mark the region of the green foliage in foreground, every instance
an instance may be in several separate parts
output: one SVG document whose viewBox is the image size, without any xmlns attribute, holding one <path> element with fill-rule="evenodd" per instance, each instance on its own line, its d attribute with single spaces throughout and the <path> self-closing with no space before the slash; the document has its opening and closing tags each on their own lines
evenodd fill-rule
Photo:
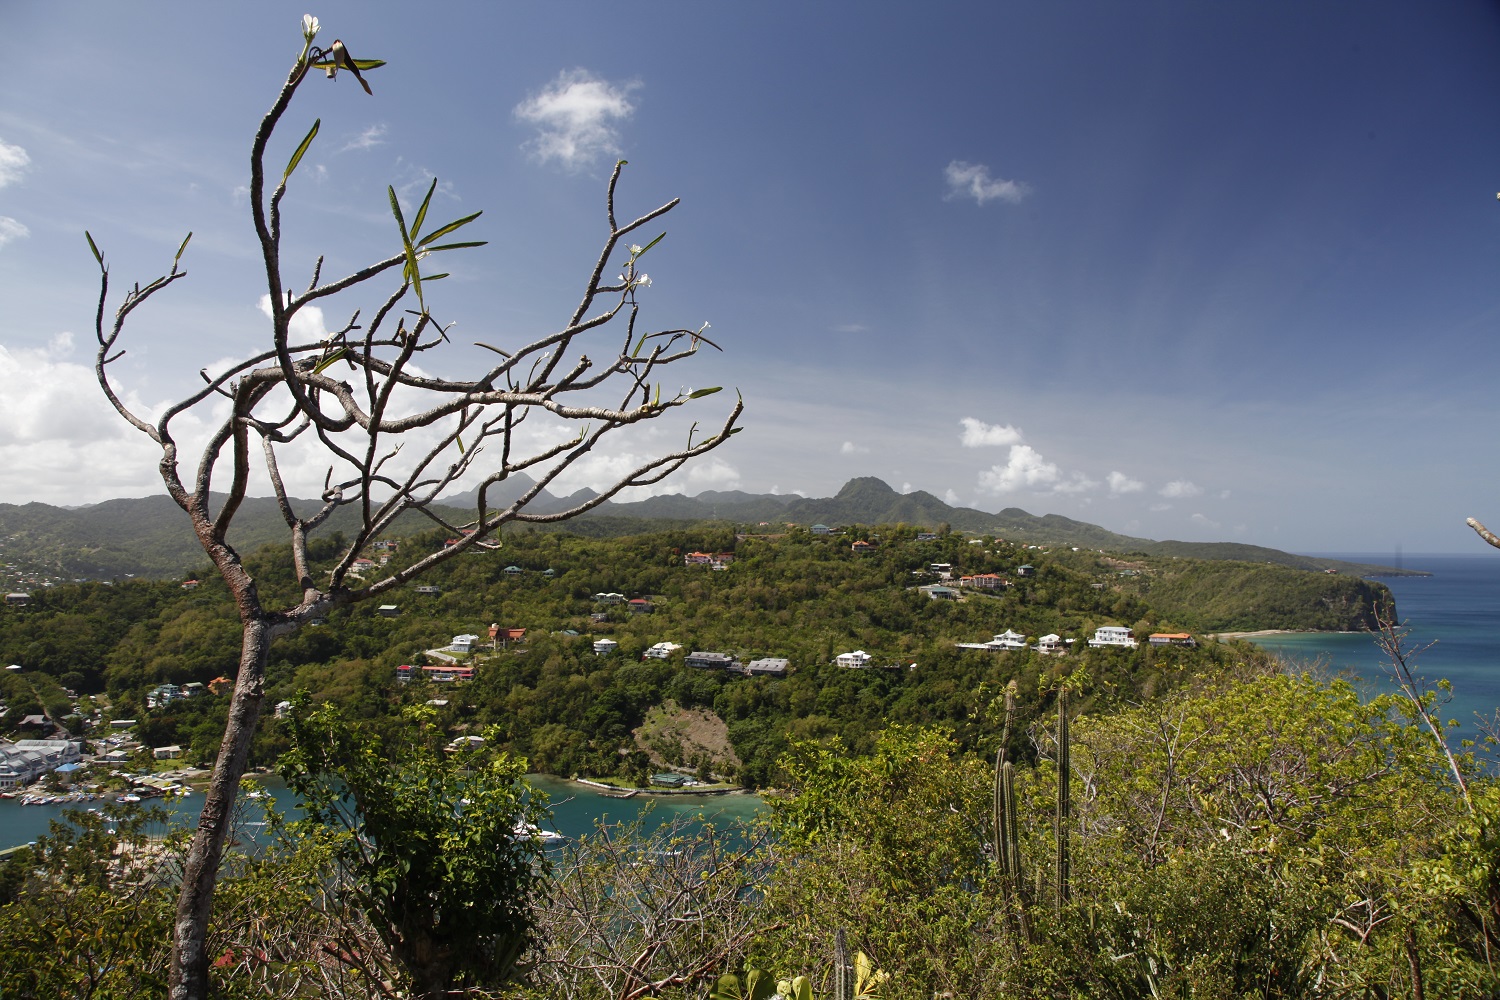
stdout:
<svg viewBox="0 0 1500 1000">
<path fill-rule="evenodd" d="M 990 775 L 937 732 L 899 729 L 886 732 L 873 755 L 851 759 L 836 746 L 797 745 L 788 768 L 797 794 L 775 811 L 784 851 L 767 898 L 791 920 L 760 947 L 793 963 L 813 961 L 824 947 L 829 912 L 847 920 L 860 945 L 893 975 L 890 996 L 1114 996 L 1324 996 L 1373 995 L 1490 996 L 1500 983 L 1490 962 L 1500 910 L 1489 889 L 1500 876 L 1500 790 L 1466 757 L 1470 780 L 1482 789 L 1470 818 L 1432 743 L 1390 698 L 1363 704 L 1346 684 L 1267 676 L 1161 700 L 1116 714 L 1078 717 L 1073 724 L 1072 898 L 1058 907 L 1044 888 L 1055 872 L 1056 747 L 1046 727 L 1034 728 L 1041 761 L 1016 775 L 1025 869 L 1036 881 L 1019 899 L 1004 892 L 987 819 Z M 1024 907 L 1029 934 L 1017 933 L 1006 907 Z"/>
<path fill-rule="evenodd" d="M 1458 759 L 1475 804 L 1468 812 L 1434 740 L 1394 698 L 1361 702 L 1349 686 L 1269 673 L 1198 683 L 1144 704 L 1072 717 L 1068 853 L 1071 893 L 1059 906 L 1050 888 L 1057 866 L 1058 727 L 1054 716 L 1016 725 L 1034 753 L 1013 766 L 1016 847 L 1024 884 L 1011 892 L 996 854 L 993 765 L 936 728 L 895 726 L 878 734 L 867 752 L 852 753 L 836 738 L 796 741 L 785 763 L 788 793 L 774 800 L 769 843 L 753 830 L 689 839 L 612 828 L 571 846 L 548 880 L 529 883 L 479 863 L 452 888 L 478 905 L 480 884 L 535 908 L 534 943 L 512 984 L 495 965 L 468 969 L 468 997 L 702 1000 L 708 991 L 758 990 L 742 970 L 774 970 L 796 994 L 837 995 L 830 951 L 838 930 L 889 978 L 879 984 L 882 1000 L 964 998 L 1494 996 L 1500 980 L 1488 957 L 1500 947 L 1500 785 L 1467 753 Z M 212 932 L 216 987 L 226 996 L 349 997 L 424 990 L 386 930 L 378 886 L 405 867 L 350 865 L 351 847 L 373 860 L 386 844 L 324 823 L 258 857 L 232 853 Z M 0 872 L 0 986 L 6 996 L 148 996 L 162 975 L 176 843 L 102 832 L 94 819 Z M 446 758 L 421 765 L 432 784 L 374 773 L 387 761 L 325 719 L 308 730 L 355 781 L 400 786 L 392 801 L 431 801 L 420 850 L 467 851 L 466 830 L 497 823 L 452 800 Z"/>
</svg>

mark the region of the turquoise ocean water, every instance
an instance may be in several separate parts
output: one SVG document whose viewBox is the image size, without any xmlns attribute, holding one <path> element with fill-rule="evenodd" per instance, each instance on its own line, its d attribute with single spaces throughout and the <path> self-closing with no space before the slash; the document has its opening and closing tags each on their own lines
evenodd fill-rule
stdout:
<svg viewBox="0 0 1500 1000">
<path fill-rule="evenodd" d="M 1453 684 L 1453 696 L 1441 713 L 1445 719 L 1459 721 L 1462 735 L 1474 736 L 1476 715 L 1492 719 L 1500 709 L 1500 551 L 1482 547 L 1473 555 L 1404 555 L 1403 568 L 1430 571 L 1430 577 L 1380 577 L 1393 593 L 1400 621 L 1410 628 L 1409 644 L 1422 650 L 1413 661 L 1416 673 L 1430 683 L 1445 678 Z M 1388 663 L 1370 635 L 1361 633 L 1304 633 L 1255 637 L 1251 640 L 1296 663 L 1317 664 L 1323 668 L 1352 674 L 1374 689 L 1385 690 L 1392 686 Z M 1353 561 L 1391 565 L 1392 555 L 1319 553 Z"/>
<path fill-rule="evenodd" d="M 703 795 L 637 796 L 627 799 L 610 798 L 582 785 L 543 775 L 531 775 L 530 783 L 549 797 L 552 819 L 543 826 L 572 839 L 594 831 L 596 823 L 631 823 L 644 814 L 649 828 L 685 817 L 692 829 L 706 822 L 720 828 L 739 820 L 749 820 L 764 806 L 759 796 L 741 794 L 711 796 Z M 0 801 L 0 849 L 17 846 L 48 832 L 51 821 L 61 818 L 66 809 L 96 808 L 108 815 L 111 804 L 104 802 L 64 805 L 23 806 L 13 800 Z M 168 810 L 174 823 L 194 823 L 204 800 L 200 793 L 177 799 L 157 801 Z M 295 809 L 294 797 L 277 778 L 261 779 L 279 811 L 289 812 Z M 246 833 L 253 837 L 261 831 L 263 812 L 242 798 Z"/>
</svg>

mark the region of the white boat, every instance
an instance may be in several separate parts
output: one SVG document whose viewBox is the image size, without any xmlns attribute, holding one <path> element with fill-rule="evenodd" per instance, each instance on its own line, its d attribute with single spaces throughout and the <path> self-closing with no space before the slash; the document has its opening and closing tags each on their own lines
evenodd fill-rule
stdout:
<svg viewBox="0 0 1500 1000">
<path fill-rule="evenodd" d="M 545 844 L 554 844 L 566 840 L 565 836 L 555 831 L 545 830 L 535 825 L 525 821 L 517 821 L 513 829 L 514 834 L 518 837 L 527 837 L 541 840 Z"/>
</svg>

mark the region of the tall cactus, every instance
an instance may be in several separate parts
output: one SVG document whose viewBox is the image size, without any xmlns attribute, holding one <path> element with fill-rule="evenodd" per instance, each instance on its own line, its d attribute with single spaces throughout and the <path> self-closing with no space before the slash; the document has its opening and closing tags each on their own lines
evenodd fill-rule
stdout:
<svg viewBox="0 0 1500 1000">
<path fill-rule="evenodd" d="M 1057 748 L 1057 762 L 1058 780 L 1055 830 L 1057 851 L 1055 877 L 1055 906 L 1060 909 L 1068 902 L 1070 869 L 1069 849 L 1070 784 L 1071 770 L 1070 725 L 1068 717 L 1067 690 L 1063 687 L 1058 693 Z"/>
<path fill-rule="evenodd" d="M 848 955 L 844 929 L 841 927 L 836 930 L 834 953 L 833 984 L 834 988 L 833 993 L 834 1000 L 854 1000 L 854 969 Z"/>
<path fill-rule="evenodd" d="M 1007 760 L 1008 748 L 1015 708 L 1016 684 L 1012 680 L 1005 692 L 1005 721 L 1000 749 L 996 754 L 992 810 L 992 824 L 995 862 L 999 872 L 1007 916 L 1013 939 L 1018 943 L 1030 940 L 1030 929 L 1026 911 L 1026 886 L 1023 876 L 1019 839 L 1019 819 L 1014 790 L 1014 765 Z"/>
</svg>

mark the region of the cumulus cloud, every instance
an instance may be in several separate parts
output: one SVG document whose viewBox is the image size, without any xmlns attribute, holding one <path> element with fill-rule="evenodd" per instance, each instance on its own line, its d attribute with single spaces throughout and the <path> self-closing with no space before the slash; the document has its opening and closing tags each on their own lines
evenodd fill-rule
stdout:
<svg viewBox="0 0 1500 1000">
<path fill-rule="evenodd" d="M 385 123 L 377 123 L 366 128 L 342 147 L 340 152 L 353 151 L 366 151 L 384 143 L 388 128 Z"/>
<path fill-rule="evenodd" d="M 293 345 L 317 343 L 328 338 L 330 334 L 326 327 L 323 310 L 315 306 L 303 306 L 292 319 L 289 329 L 289 340 Z M 270 294 L 263 294 L 258 301 L 258 308 L 268 319 L 272 316 Z"/>
<path fill-rule="evenodd" d="M 7 216 L 0 216 L 0 248 L 16 240 L 27 237 L 30 233 L 29 228 L 17 220 Z"/>
<path fill-rule="evenodd" d="M 29 166 L 31 161 L 25 149 L 20 146 L 7 143 L 0 138 L 0 189 L 20 180 Z"/>
<path fill-rule="evenodd" d="M 1159 492 L 1161 496 L 1169 498 L 1189 498 L 1201 495 L 1203 491 L 1200 487 L 1188 480 L 1175 480 L 1166 484 Z"/>
<path fill-rule="evenodd" d="M 981 489 L 997 494 L 1014 492 L 1019 489 L 1052 488 L 1062 477 L 1056 464 L 1047 461 L 1029 445 L 1017 444 L 1011 446 L 1007 463 L 1003 465 L 995 465 L 979 474 L 979 485 Z"/>
<path fill-rule="evenodd" d="M 1145 487 L 1144 483 L 1133 479 L 1120 471 L 1111 471 L 1107 477 L 1108 490 L 1111 496 L 1116 496 L 1143 491 Z"/>
<path fill-rule="evenodd" d="M 1019 203 L 1030 194 L 1030 188 L 1022 182 L 992 178 L 988 166 L 954 159 L 944 170 L 948 187 L 947 200 L 962 198 L 973 198 L 980 206 L 989 201 L 998 199 L 1013 204 Z"/>
<path fill-rule="evenodd" d="M 617 124 L 629 118 L 635 109 L 629 98 L 630 93 L 641 85 L 637 81 L 616 84 L 596 77 L 583 68 L 563 72 L 549 85 L 516 106 L 513 113 L 518 120 L 536 127 L 536 135 L 523 146 L 541 163 L 555 161 L 569 171 L 584 168 L 603 155 L 618 156 L 621 150 Z"/>
<path fill-rule="evenodd" d="M 1022 440 L 1021 430 L 1008 425 L 991 425 L 971 417 L 963 417 L 960 422 L 963 428 L 960 439 L 961 443 L 964 447 L 1008 446 L 1020 444 Z"/>
<path fill-rule="evenodd" d="M 1090 479 L 1082 473 L 1072 472 L 1064 479 L 1059 480 L 1053 487 L 1053 492 L 1065 494 L 1080 494 L 1096 490 L 1100 484 L 1096 481 Z"/>
<path fill-rule="evenodd" d="M 955 490 L 950 488 L 945 491 L 943 501 L 950 506 L 956 507 L 961 506 L 961 499 Z"/>
<path fill-rule="evenodd" d="M 841 446 L 840 451 L 842 455 L 848 456 L 868 454 L 870 452 L 870 448 L 863 446 L 857 445 L 851 441 L 845 440 Z"/>
<path fill-rule="evenodd" d="M 117 496 L 139 496 L 162 491 L 155 473 L 161 452 L 149 439 L 124 423 L 106 401 L 97 384 L 93 366 L 72 361 L 72 335 L 61 332 L 44 348 L 8 348 L 0 344 L 0 495 L 13 502 L 38 501 L 66 505 L 93 502 Z M 123 399 L 135 412 L 149 414 L 153 409 L 127 390 Z M 190 438 L 197 425 L 189 419 L 183 429 Z"/>
</svg>

